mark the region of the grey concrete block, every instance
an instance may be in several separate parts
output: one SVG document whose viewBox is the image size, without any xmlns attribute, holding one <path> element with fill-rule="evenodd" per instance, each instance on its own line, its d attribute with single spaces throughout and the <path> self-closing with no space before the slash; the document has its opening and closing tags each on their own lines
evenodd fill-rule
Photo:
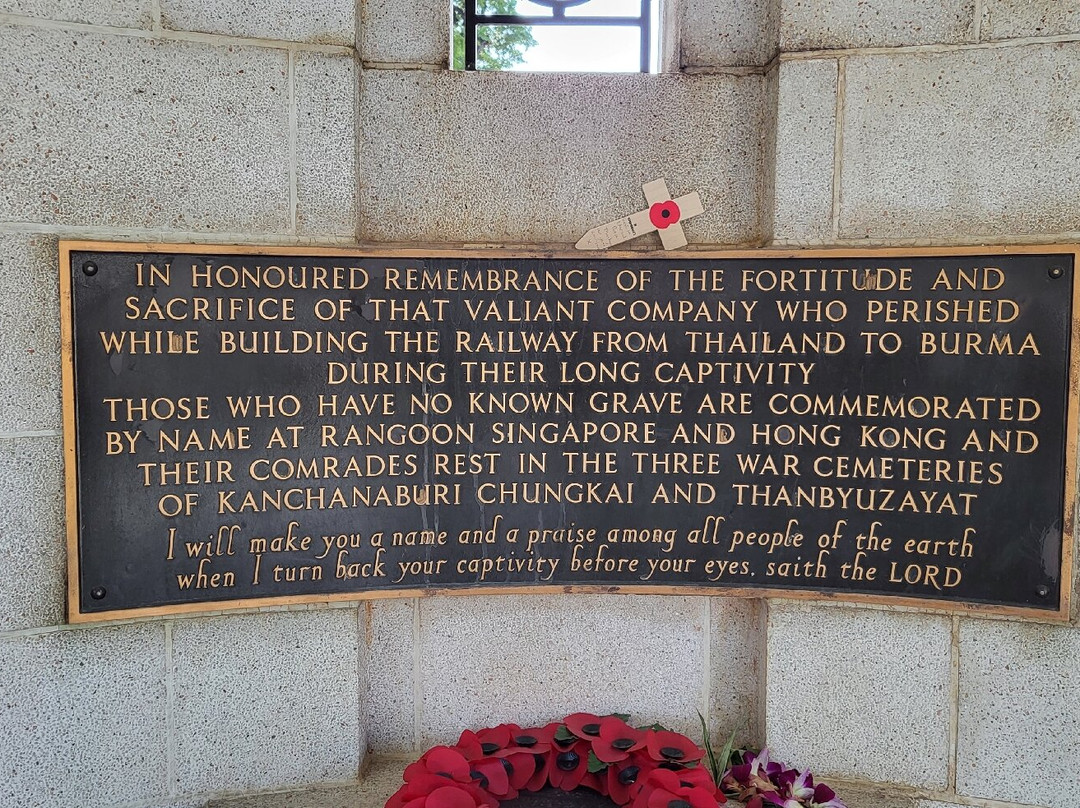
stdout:
<svg viewBox="0 0 1080 808">
<path fill-rule="evenodd" d="M 290 228 L 287 56 L 283 51 L 42 29 L 0 26 L 0 130 L 6 134 L 0 148 L 0 220 L 64 225 L 161 228 L 191 231 L 282 232 Z"/>
<path fill-rule="evenodd" d="M 23 431 L 58 430 L 62 426 L 60 400 L 60 321 L 57 264 L 57 241 L 54 237 L 29 235 L 0 235 L 0 434 Z"/>
<path fill-rule="evenodd" d="M 175 30 L 207 32 L 232 36 L 315 43 L 349 45 L 353 44 L 355 23 L 355 0 L 242 0 L 238 2 L 214 3 L 203 0 L 160 0 L 163 28 Z"/>
<path fill-rule="evenodd" d="M 833 186 L 836 122 L 837 63 L 831 60 L 783 61 L 779 67 L 778 114 L 773 215 L 773 238 L 777 240 L 820 242 L 830 240 L 832 233 Z"/>
<path fill-rule="evenodd" d="M 295 80 L 297 111 L 297 229 L 301 234 L 333 234 L 353 236 L 356 230 L 356 206 L 358 189 L 356 108 L 357 82 L 354 57 L 346 55 L 336 56 L 301 52 L 296 55 Z"/>
<path fill-rule="evenodd" d="M 725 598 L 710 598 L 710 660 L 709 727 L 715 741 L 722 747 L 733 731 L 738 744 L 761 745 L 764 739 L 759 717 L 763 705 L 759 705 L 759 694 L 764 692 L 765 667 L 765 645 L 764 602 L 760 600 Z"/>
<path fill-rule="evenodd" d="M 177 791 L 186 794 L 223 790 L 253 790 L 316 782 L 343 781 L 355 778 L 361 760 L 359 714 L 358 630 L 356 609 L 320 609 L 296 612 L 272 612 L 176 621 L 173 631 L 173 657 L 176 699 Z"/>
<path fill-rule="evenodd" d="M 673 195 L 698 190 L 707 212 L 685 223 L 690 243 L 739 243 L 759 238 L 765 96 L 762 77 L 448 72 L 368 70 L 361 76 L 361 239 L 381 241 L 546 242 L 574 243 L 588 228 L 644 208 L 641 184 L 665 176 Z M 655 234 L 640 238 L 630 246 L 660 246 Z"/>
<path fill-rule="evenodd" d="M 771 60 L 778 48 L 777 23 L 779 0 L 684 0 L 680 5 L 681 19 L 679 34 L 681 66 L 685 68 L 725 66 L 763 66 Z"/>
<path fill-rule="evenodd" d="M 765 169 L 760 194 L 761 227 L 764 238 L 768 240 L 772 238 L 774 227 L 774 209 L 776 197 L 776 173 L 775 169 L 777 156 L 778 134 L 779 63 L 764 74 L 764 90 L 767 101 L 764 120 L 765 132 L 763 140 L 763 157 Z"/>
<path fill-rule="evenodd" d="M 974 36 L 975 0 L 911 0 L 904 2 L 889 0 L 782 0 L 780 31 L 780 46 L 782 51 L 799 51 L 823 49 L 971 42 Z"/>
<path fill-rule="evenodd" d="M 1080 33 L 1080 0 L 984 0 L 984 8 L 981 35 L 983 40 L 994 40 L 1021 37 L 1036 37 Z"/>
<path fill-rule="evenodd" d="M 149 28 L 153 21 L 153 0 L 0 0 L 0 13 L 8 13 L 43 19 L 133 28 Z"/>
<path fill-rule="evenodd" d="M 0 569 L 5 570 L 0 582 L 0 631 L 57 625 L 63 620 L 65 597 L 65 553 L 62 442 L 61 438 L 0 438 Z"/>
<path fill-rule="evenodd" d="M 780 760 L 793 761 L 815 773 L 920 786 L 945 786 L 947 778 L 951 641 L 950 620 L 945 617 L 877 611 L 827 608 L 772 602 L 769 611 L 767 729 L 768 742 Z"/>
<path fill-rule="evenodd" d="M 967 796 L 1062 808 L 1074 805 L 1073 795 L 1080 787 L 1080 705 L 1076 698 L 1076 661 L 1080 656 L 1080 628 L 967 620 L 960 624 L 960 684 L 957 762 L 957 793 Z"/>
<path fill-rule="evenodd" d="M 422 690 L 421 746 L 456 741 L 463 729 L 493 726 L 508 720 L 519 724 L 546 723 L 578 710 L 598 713 L 627 712 L 642 723 L 659 722 L 676 730 L 701 736 L 697 716 L 704 684 L 704 630 L 701 598 L 687 597 L 538 595 L 424 599 L 420 601 L 420 668 Z"/>
<path fill-rule="evenodd" d="M 943 53 L 850 58 L 847 64 L 840 223 L 842 236 L 891 239 L 983 236 L 1080 231 L 1080 130 L 1076 125 L 1077 98 L 1080 94 L 1080 44 L 1070 43 Z"/>
<path fill-rule="evenodd" d="M 415 729 L 414 667 L 415 646 L 413 627 L 416 602 L 412 599 L 369 600 L 366 605 L 368 655 L 367 674 L 368 683 L 366 704 L 368 737 L 371 747 L 378 752 L 416 752 Z"/>
<path fill-rule="evenodd" d="M 382 0 L 361 0 L 358 30 L 358 44 L 361 60 L 365 62 L 436 65 L 444 68 L 450 64 L 451 34 L 451 4 L 445 0 L 415 0 L 409 3 L 386 2 Z"/>
<path fill-rule="evenodd" d="M 55 632 L 34 636 L 15 636 L 0 641 L 0 757 L 4 774 L 0 779 L 0 803 L 7 808 L 65 808 L 76 805 L 86 808 L 101 808 L 167 796 L 166 697 L 163 629 L 160 624 L 142 624 L 115 628 Z"/>
</svg>

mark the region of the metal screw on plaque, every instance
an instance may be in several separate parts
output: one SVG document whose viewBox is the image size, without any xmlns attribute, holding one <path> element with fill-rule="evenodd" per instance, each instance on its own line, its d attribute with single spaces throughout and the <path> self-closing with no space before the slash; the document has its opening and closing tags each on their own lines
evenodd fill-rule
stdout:
<svg viewBox="0 0 1080 808">
<path fill-rule="evenodd" d="M 1061 278 L 1064 274 L 1064 269 L 1059 266 L 1050 267 L 1048 273 L 1050 278 L 1055 279 Z"/>
<path fill-rule="evenodd" d="M 1039 597 L 1047 597 L 1050 591 L 1046 585 L 1041 585 L 1037 587 L 1036 592 Z"/>
<path fill-rule="evenodd" d="M 104 598 L 106 594 L 106 589 L 103 587 L 97 587 L 92 589 L 90 593 L 92 599 L 96 600 L 100 600 Z"/>
<path fill-rule="evenodd" d="M 82 270 L 84 274 L 91 277 L 95 275 L 98 271 L 98 267 L 95 262 L 87 261 L 82 266 Z"/>
</svg>

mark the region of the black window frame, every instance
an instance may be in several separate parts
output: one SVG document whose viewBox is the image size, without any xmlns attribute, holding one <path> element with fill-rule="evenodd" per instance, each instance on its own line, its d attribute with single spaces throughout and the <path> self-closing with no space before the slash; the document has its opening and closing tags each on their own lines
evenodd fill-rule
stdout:
<svg viewBox="0 0 1080 808">
<path fill-rule="evenodd" d="M 465 44 L 464 67 L 465 71 L 476 71 L 477 49 L 476 32 L 479 25 L 514 25 L 529 26 L 542 25 L 614 27 L 638 27 L 640 34 L 640 72 L 649 74 L 651 65 L 651 8 L 653 0 L 640 0 L 640 14 L 636 16 L 609 16 L 565 15 L 566 8 L 584 5 L 592 0 L 529 0 L 533 3 L 551 8 L 551 15 L 481 14 L 477 11 L 477 0 L 463 0 L 464 10 L 464 36 Z"/>
</svg>

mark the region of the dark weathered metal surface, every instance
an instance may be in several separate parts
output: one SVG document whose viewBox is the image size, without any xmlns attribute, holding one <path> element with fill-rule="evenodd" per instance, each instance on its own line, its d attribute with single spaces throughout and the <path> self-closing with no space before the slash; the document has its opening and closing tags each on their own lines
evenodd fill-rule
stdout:
<svg viewBox="0 0 1080 808">
<path fill-rule="evenodd" d="M 610 799 L 586 788 L 580 788 L 569 792 L 549 787 L 537 792 L 523 792 L 516 799 L 500 803 L 508 808 L 611 808 L 614 804 Z"/>
<path fill-rule="evenodd" d="M 1054 610 L 1060 601 L 1067 434 L 1073 256 L 818 258 L 515 259 L 223 255 L 75 253 L 70 263 L 74 351 L 80 611 L 91 613 L 206 602 L 442 587 L 594 585 L 776 589 L 909 597 Z M 516 278 L 561 279 L 563 292 L 505 288 Z M 475 279 L 467 291 L 412 288 L 425 274 L 445 286 Z"/>
</svg>

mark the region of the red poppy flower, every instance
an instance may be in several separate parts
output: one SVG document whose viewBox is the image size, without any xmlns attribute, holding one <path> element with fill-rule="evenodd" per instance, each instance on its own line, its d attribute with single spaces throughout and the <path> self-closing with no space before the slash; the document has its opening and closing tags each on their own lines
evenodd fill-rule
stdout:
<svg viewBox="0 0 1080 808">
<path fill-rule="evenodd" d="M 616 716 L 604 717 L 600 722 L 599 737 L 593 740 L 592 745 L 593 751 L 598 759 L 606 763 L 614 763 L 625 760 L 629 757 L 631 752 L 643 748 L 646 743 L 647 731 L 634 729 Z"/>
<path fill-rule="evenodd" d="M 566 717 L 565 724 L 568 730 L 577 737 L 581 739 L 593 739 L 599 736 L 601 722 L 601 718 L 595 715 L 588 713 L 575 713 Z"/>
<path fill-rule="evenodd" d="M 472 781 L 463 783 L 451 780 L 442 775 L 437 775 L 426 772 L 420 772 L 402 786 L 386 803 L 386 808 L 403 808 L 408 805 L 412 808 L 439 808 L 425 804 L 425 799 L 439 789 L 448 787 L 463 791 L 473 799 L 470 805 L 462 808 L 476 808 L 480 806 L 487 808 L 498 808 L 498 801 Z M 449 796 L 444 793 L 435 803 L 441 802 L 445 799 L 454 800 L 459 798 Z"/>
<path fill-rule="evenodd" d="M 439 775 L 457 782 L 468 783 L 470 779 L 470 772 L 469 763 L 461 752 L 454 748 L 443 746 L 437 746 L 431 748 L 418 760 L 408 766 L 404 772 L 404 779 L 408 782 L 423 774 Z"/>
<path fill-rule="evenodd" d="M 688 786 L 696 787 L 696 789 L 709 789 L 716 792 L 716 784 L 713 780 L 713 777 L 704 766 L 692 766 L 675 772 L 678 777 L 679 783 Z"/>
<path fill-rule="evenodd" d="M 455 747 L 467 760 L 473 760 L 484 756 L 481 743 L 476 733 L 470 730 L 463 730 Z"/>
<path fill-rule="evenodd" d="M 517 789 L 511 787 L 508 770 L 503 759 L 490 757 L 473 760 L 470 764 L 473 779 L 486 791 L 498 799 L 513 799 L 518 796 Z"/>
<path fill-rule="evenodd" d="M 678 733 L 662 730 L 649 732 L 646 745 L 650 755 L 655 761 L 685 764 L 701 760 L 704 755 L 704 750 L 699 748 L 687 737 Z"/>
<path fill-rule="evenodd" d="M 680 787 L 672 791 L 662 788 L 654 789 L 648 799 L 648 808 L 687 808 L 714 808 L 717 804 L 714 793 L 707 789 L 692 787 Z"/>
<path fill-rule="evenodd" d="M 598 773 L 586 772 L 585 776 L 583 777 L 579 787 L 588 788 L 601 794 L 607 797 L 606 782 L 606 778 L 601 777 Z"/>
<path fill-rule="evenodd" d="M 650 220 L 653 225 L 659 229 L 665 229 L 669 226 L 678 222 L 682 213 L 674 200 L 668 200 L 664 202 L 659 202 L 650 206 L 649 213 Z"/>
<path fill-rule="evenodd" d="M 449 784 L 434 789 L 428 794 L 416 798 L 404 803 L 403 808 L 478 808 L 485 803 L 477 799 L 476 793 L 471 790 L 464 788 L 459 784 Z"/>
<path fill-rule="evenodd" d="M 578 787 L 587 772 L 590 746 L 588 742 L 579 740 L 566 749 L 554 749 L 550 754 L 551 762 L 548 767 L 548 778 L 551 785 L 566 791 L 571 791 Z"/>
<path fill-rule="evenodd" d="M 727 803 L 727 798 L 715 782 L 710 772 L 703 766 L 686 767 L 674 772 L 678 775 L 681 786 L 700 788 L 710 792 L 718 804 Z"/>
<path fill-rule="evenodd" d="M 513 736 L 520 732 L 520 727 L 514 724 L 502 724 L 493 728 L 479 730 L 475 735 L 481 746 L 481 750 L 484 756 L 491 756 L 511 745 Z"/>
<path fill-rule="evenodd" d="M 606 770 L 608 793 L 611 800 L 617 805 L 623 806 L 629 804 L 639 793 L 650 770 L 655 767 L 655 762 L 645 753 L 641 751 L 634 752 L 624 761 L 608 766 Z"/>
<path fill-rule="evenodd" d="M 664 769 L 655 769 L 649 774 L 641 791 L 635 799 L 633 804 L 634 808 L 715 808 L 717 804 L 711 789 L 683 785 L 680 779 L 680 773 Z"/>
<path fill-rule="evenodd" d="M 554 735 L 562 724 L 558 722 L 553 722 L 541 728 L 519 728 L 511 734 L 511 742 L 503 749 L 495 753 L 495 757 L 524 752 L 537 755 L 547 754 L 551 750 L 554 740 Z"/>
<path fill-rule="evenodd" d="M 546 756 L 533 755 L 526 752 L 516 752 L 508 753 L 504 750 L 493 758 L 501 761 L 508 777 L 511 788 L 519 791 L 526 790 L 538 790 L 546 783 L 546 771 L 540 778 L 536 788 L 529 789 L 530 782 L 537 777 L 537 768 L 543 769 L 546 762 Z"/>
<path fill-rule="evenodd" d="M 551 753 L 549 754 L 539 754 L 533 756 L 535 769 L 534 773 L 525 786 L 524 790 L 532 792 L 538 791 L 545 787 L 548 783 L 550 770 L 552 766 L 552 762 L 555 755 Z"/>
</svg>

